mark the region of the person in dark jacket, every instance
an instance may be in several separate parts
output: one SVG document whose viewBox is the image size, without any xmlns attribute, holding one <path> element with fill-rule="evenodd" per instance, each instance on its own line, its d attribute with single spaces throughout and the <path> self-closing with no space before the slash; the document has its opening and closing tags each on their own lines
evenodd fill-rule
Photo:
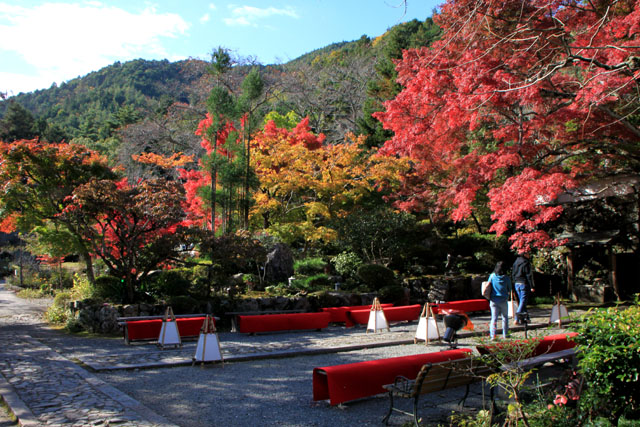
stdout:
<svg viewBox="0 0 640 427">
<path fill-rule="evenodd" d="M 512 269 L 512 278 L 517 295 L 519 299 L 519 305 L 516 312 L 516 324 L 520 323 L 518 319 L 521 318 L 518 314 L 526 315 L 527 311 L 527 304 L 530 298 L 531 293 L 535 291 L 529 253 L 521 253 L 514 262 Z"/>
<path fill-rule="evenodd" d="M 492 288 L 490 299 L 491 318 L 490 327 L 490 336 L 491 340 L 495 339 L 496 328 L 497 324 L 498 316 L 502 317 L 503 336 L 506 339 L 508 335 L 508 300 L 511 290 L 511 281 L 507 274 L 505 274 L 503 261 L 499 261 L 496 265 L 488 280 L 491 284 Z"/>
</svg>

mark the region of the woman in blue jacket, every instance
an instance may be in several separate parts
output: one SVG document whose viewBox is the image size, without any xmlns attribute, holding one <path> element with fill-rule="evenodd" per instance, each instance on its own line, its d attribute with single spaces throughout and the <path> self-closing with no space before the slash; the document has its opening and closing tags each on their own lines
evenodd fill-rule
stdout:
<svg viewBox="0 0 640 427">
<path fill-rule="evenodd" d="M 511 290 L 511 279 L 505 274 L 503 261 L 499 261 L 496 265 L 494 270 L 489 277 L 488 281 L 491 283 L 492 289 L 490 300 L 491 317 L 490 330 L 490 334 L 491 340 L 495 339 L 496 328 L 497 324 L 498 316 L 502 317 L 503 336 L 506 340 L 508 333 L 508 300 Z"/>
</svg>

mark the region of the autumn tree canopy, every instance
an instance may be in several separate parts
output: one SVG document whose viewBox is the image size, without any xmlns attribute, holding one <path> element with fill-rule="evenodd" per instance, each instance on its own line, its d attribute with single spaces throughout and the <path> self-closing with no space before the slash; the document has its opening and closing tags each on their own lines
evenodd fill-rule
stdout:
<svg viewBox="0 0 640 427">
<path fill-rule="evenodd" d="M 95 255 L 102 259 L 109 269 L 111 274 L 124 280 L 126 292 L 125 300 L 134 301 L 137 285 L 154 269 L 171 258 L 177 258 L 180 244 L 185 242 L 182 222 L 185 216 L 183 208 L 184 194 L 182 186 L 178 182 L 159 179 L 151 179 L 143 181 L 136 185 L 131 185 L 124 179 L 120 181 L 110 180 L 93 180 L 76 188 L 73 192 L 70 203 L 65 209 L 63 217 L 78 224 L 83 237 Z"/>
<path fill-rule="evenodd" d="M 373 198 L 380 200 L 384 192 L 396 184 L 399 172 L 404 170 L 406 165 L 402 160 L 376 155 L 364 148 L 364 137 L 349 136 L 340 144 L 324 144 L 324 134 L 316 135 L 309 129 L 309 120 L 304 118 L 293 129 L 279 128 L 270 120 L 255 138 L 255 152 L 252 163 L 260 183 L 254 196 L 256 201 L 251 211 L 251 215 L 257 226 L 265 229 L 287 242 L 299 241 L 310 242 L 335 240 L 337 233 L 334 223 L 359 209 L 366 208 L 367 200 Z"/>
<path fill-rule="evenodd" d="M 12 143 L 0 143 L 0 185 L 3 190 L 0 196 L 0 231 L 8 232 L 17 231 L 27 233 L 51 225 L 48 230 L 56 233 L 48 233 L 49 238 L 68 240 L 85 261 L 89 278 L 93 281 L 93 272 L 90 252 L 75 221 L 61 215 L 71 202 L 70 197 L 77 186 L 84 184 L 93 179 L 112 179 L 115 175 L 107 163 L 105 158 L 82 146 L 70 144 L 50 144 L 34 140 L 20 140 Z"/>
<path fill-rule="evenodd" d="M 429 48 L 407 50 L 397 65 L 402 91 L 377 116 L 395 135 L 382 149 L 385 154 L 410 156 L 414 167 L 406 177 L 398 204 L 406 209 L 446 213 L 456 221 L 479 215 L 489 206 L 493 232 L 510 234 L 515 248 L 522 250 L 556 244 L 546 225 L 560 217 L 562 207 L 553 203 L 559 194 L 602 178 L 637 173 L 640 168 L 639 84 L 640 70 L 640 1 L 636 0 L 506 0 L 502 1 L 448 0 L 434 19 L 442 30 L 442 37 Z"/>
</svg>

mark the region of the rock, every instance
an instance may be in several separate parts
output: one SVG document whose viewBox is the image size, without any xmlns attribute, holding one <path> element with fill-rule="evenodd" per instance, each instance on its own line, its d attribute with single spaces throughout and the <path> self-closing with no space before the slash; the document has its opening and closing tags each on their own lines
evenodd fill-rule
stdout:
<svg viewBox="0 0 640 427">
<path fill-rule="evenodd" d="M 275 302 L 274 306 L 275 310 L 281 311 L 282 310 L 287 310 L 290 303 L 290 299 L 282 296 L 278 296 L 275 298 Z"/>
<path fill-rule="evenodd" d="M 126 305 L 122 307 L 123 316 L 121 317 L 133 317 L 138 316 L 138 309 L 137 305 Z"/>
<path fill-rule="evenodd" d="M 238 273 L 232 276 L 231 277 L 229 281 L 233 285 L 241 286 L 244 285 L 243 276 L 244 278 L 244 273 Z"/>
<path fill-rule="evenodd" d="M 109 333 L 117 331 L 119 328 L 117 321 L 118 314 L 117 309 L 112 306 L 108 305 L 103 305 L 99 310 L 97 315 L 98 319 L 99 328 L 99 332 L 104 333 Z"/>
<path fill-rule="evenodd" d="M 148 304 L 139 304 L 139 316 L 148 316 L 153 314 L 154 308 L 152 305 Z"/>
<path fill-rule="evenodd" d="M 457 300 L 476 299 L 472 295 L 470 287 L 470 281 L 467 277 L 463 276 L 458 276 L 450 279 L 449 282 L 449 300 L 453 301 Z M 480 297 L 479 295 L 476 296 Z"/>
<path fill-rule="evenodd" d="M 235 311 L 240 312 L 248 312 L 259 311 L 260 307 L 257 300 L 253 299 L 244 299 L 239 301 L 236 307 Z"/>
<path fill-rule="evenodd" d="M 309 311 L 310 309 L 310 304 L 307 298 L 305 297 L 295 297 L 293 301 L 292 309 L 295 310 L 300 310 Z"/>
<path fill-rule="evenodd" d="M 276 284 L 279 283 L 288 283 L 288 278 L 294 275 L 294 261 L 292 252 L 286 244 L 279 243 L 274 246 L 274 248 L 267 256 L 267 260 L 265 264 L 265 277 L 266 281 Z"/>
<path fill-rule="evenodd" d="M 445 301 L 449 301 L 450 292 L 449 291 L 449 282 L 446 280 L 434 280 L 431 285 L 430 289 L 428 293 L 428 300 L 432 302 Z"/>
<path fill-rule="evenodd" d="M 487 280 L 488 276 L 489 275 L 485 276 L 475 276 L 471 278 L 470 285 L 471 290 L 468 299 L 477 299 L 482 298 L 481 289 L 481 284 L 482 282 Z"/>
</svg>

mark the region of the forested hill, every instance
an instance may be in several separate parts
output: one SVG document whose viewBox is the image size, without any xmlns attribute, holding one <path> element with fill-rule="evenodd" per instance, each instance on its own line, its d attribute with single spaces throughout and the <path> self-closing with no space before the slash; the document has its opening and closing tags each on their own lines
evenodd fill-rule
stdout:
<svg viewBox="0 0 640 427">
<path fill-rule="evenodd" d="M 20 104 L 40 120 L 44 120 L 61 128 L 68 138 L 84 137 L 96 140 L 109 137 L 114 130 L 124 125 L 135 122 L 174 102 L 190 103 L 193 83 L 201 78 L 202 71 L 194 70 L 191 61 L 170 62 L 166 60 L 160 61 L 150 61 L 140 59 L 123 63 L 117 62 L 100 70 L 46 89 L 18 95 L 0 103 L 0 113 L 4 116 L 9 105 L 14 101 Z"/>
<path fill-rule="evenodd" d="M 193 132 L 198 121 L 206 111 L 206 101 L 213 84 L 213 77 L 207 72 L 208 64 L 202 60 L 168 61 L 149 61 L 140 59 L 124 63 L 119 62 L 92 73 L 49 88 L 15 96 L 0 102 L 0 139 L 5 140 L 37 136 L 50 141 L 64 140 L 81 142 L 113 157 L 127 137 L 123 129 L 151 121 L 175 124 L 176 119 L 186 133 Z M 306 54 L 285 64 L 259 67 L 267 91 L 272 95 L 261 108 L 260 114 L 276 111 L 282 114 L 292 112 L 299 117 L 309 117 L 313 131 L 325 133 L 329 141 L 339 141 L 347 131 L 371 135 L 369 145 L 379 145 L 387 136 L 369 114 L 381 108 L 381 102 L 394 96 L 398 91 L 392 59 L 400 58 L 403 49 L 427 45 L 439 34 L 431 19 L 422 22 L 415 20 L 395 26 L 379 37 L 371 39 L 366 36 L 351 42 L 339 42 Z M 236 64 L 226 78 L 225 84 L 237 90 L 253 64 Z M 175 112 L 175 105 L 180 105 L 180 115 Z"/>
</svg>

